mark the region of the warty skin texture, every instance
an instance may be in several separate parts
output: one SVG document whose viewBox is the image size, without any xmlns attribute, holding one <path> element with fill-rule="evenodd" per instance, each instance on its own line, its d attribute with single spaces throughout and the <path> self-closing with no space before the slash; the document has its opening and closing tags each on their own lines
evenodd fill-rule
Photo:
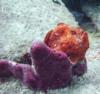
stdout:
<svg viewBox="0 0 100 94">
<path fill-rule="evenodd" d="M 50 48 L 55 50 L 56 51 L 61 51 L 67 54 L 70 62 L 72 65 L 74 69 L 73 68 L 73 73 L 75 69 L 75 73 L 74 74 L 78 76 L 84 74 L 86 72 L 87 68 L 86 58 L 85 56 L 86 52 L 89 47 L 89 43 L 88 36 L 87 32 L 86 32 L 82 29 L 80 27 L 76 28 L 74 28 L 70 26 L 63 23 L 59 23 L 55 28 L 51 30 L 47 33 L 45 38 L 44 41 Z M 80 68 L 78 67 L 82 67 L 82 69 Z M 76 70 L 77 67 L 77 71 L 76 72 Z M 79 71 L 81 71 L 81 72 L 78 72 Z M 83 62 L 83 63 L 80 63 L 82 62 Z M 83 64 L 84 63 L 84 67 Z M 82 70 L 83 72 L 82 74 L 82 72 Z"/>
</svg>

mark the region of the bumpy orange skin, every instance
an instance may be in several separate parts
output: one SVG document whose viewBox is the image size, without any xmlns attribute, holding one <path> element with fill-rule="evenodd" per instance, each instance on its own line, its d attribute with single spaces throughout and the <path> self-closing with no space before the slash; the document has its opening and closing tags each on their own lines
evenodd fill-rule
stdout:
<svg viewBox="0 0 100 94">
<path fill-rule="evenodd" d="M 85 58 L 85 54 L 87 50 L 89 47 L 88 35 L 87 32 L 86 32 L 82 29 L 78 27 L 79 28 L 73 28 L 68 25 L 67 25 L 63 23 L 59 23 L 54 29 L 48 32 L 44 40 L 44 41 L 48 46 L 56 51 L 62 51 L 64 52 L 69 56 L 71 63 L 75 63 L 74 64 L 78 62 L 79 60 L 83 60 Z"/>
</svg>

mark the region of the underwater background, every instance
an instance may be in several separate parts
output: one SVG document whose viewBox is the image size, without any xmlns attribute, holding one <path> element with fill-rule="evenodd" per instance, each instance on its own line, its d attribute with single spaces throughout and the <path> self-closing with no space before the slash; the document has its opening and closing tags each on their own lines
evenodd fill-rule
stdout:
<svg viewBox="0 0 100 94">
<path fill-rule="evenodd" d="M 83 93 L 91 94 L 89 93 L 95 94 L 99 94 L 100 92 L 100 70 L 99 66 L 100 58 L 100 5 L 99 0 L 48 0 L 0 0 L 0 59 L 5 59 L 16 60 L 18 61 L 20 56 L 27 51 L 27 50 L 30 46 L 31 42 L 34 40 L 43 40 L 44 37 L 47 32 L 51 29 L 56 26 L 57 23 L 62 22 L 63 22 L 72 26 L 76 27 L 81 26 L 88 32 L 90 44 L 90 47 L 86 54 L 88 67 L 88 71 L 84 76 L 79 78 L 75 78 L 71 86 L 63 89 L 51 90 L 48 91 L 48 94 L 67 94 L 65 93 L 72 94 L 85 94 Z M 19 81 L 12 78 L 11 77 L 8 81 L 4 83 L 0 83 L 0 94 L 44 94 L 43 92 L 37 91 L 33 91 L 22 85 Z M 84 21 L 84 12 L 89 19 L 88 21 Z M 76 9 L 77 6 L 81 6 L 77 8 Z"/>
</svg>

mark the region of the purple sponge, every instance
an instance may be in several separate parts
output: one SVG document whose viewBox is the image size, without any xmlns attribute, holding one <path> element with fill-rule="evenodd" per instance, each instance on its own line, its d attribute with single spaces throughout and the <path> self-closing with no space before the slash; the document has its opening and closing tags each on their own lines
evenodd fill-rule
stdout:
<svg viewBox="0 0 100 94">
<path fill-rule="evenodd" d="M 1 59 L 0 62 L 0 78 L 9 77 L 13 76 L 12 75 L 12 72 L 10 70 L 10 65 L 9 61 Z"/>
<path fill-rule="evenodd" d="M 42 83 L 41 88 L 50 88 L 55 89 L 53 88 L 58 88 L 66 86 L 71 82 L 72 78 L 72 68 L 70 62 L 69 62 L 66 54 L 62 52 L 56 52 L 47 46 L 43 43 L 38 42 L 34 42 L 32 45 L 30 53 L 31 53 L 33 61 L 35 62 L 31 63 L 35 66 L 35 69 L 39 77 L 39 80 L 40 78 Z"/>
<path fill-rule="evenodd" d="M 80 76 L 82 76 L 86 71 L 87 73 L 87 62 L 85 57 L 83 60 L 78 61 L 78 63 L 74 65 L 73 65 L 72 69 L 73 75 Z"/>
<path fill-rule="evenodd" d="M 22 64 L 16 63 L 12 61 L 2 60 L 0 60 L 0 77 L 5 76 L 12 76 L 18 79 L 24 84 L 29 87 L 33 89 L 43 90 L 46 91 L 48 89 L 52 89 L 61 88 L 66 86 L 69 85 L 72 79 L 72 67 L 68 59 L 66 54 L 62 52 L 55 52 L 55 51 L 51 49 L 43 43 L 39 42 L 34 42 L 30 50 L 30 57 L 27 57 L 27 62 L 31 63 L 33 65 L 27 64 Z"/>
</svg>

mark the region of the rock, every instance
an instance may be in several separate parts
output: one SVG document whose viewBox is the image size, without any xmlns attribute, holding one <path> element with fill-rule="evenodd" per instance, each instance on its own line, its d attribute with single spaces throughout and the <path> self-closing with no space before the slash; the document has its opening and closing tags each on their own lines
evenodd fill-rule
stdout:
<svg viewBox="0 0 100 94">
<path fill-rule="evenodd" d="M 43 40 L 43 36 L 44 37 L 46 32 L 53 27 L 58 23 L 60 22 L 64 22 L 74 26 L 78 26 L 77 23 L 71 13 L 67 10 L 63 4 L 61 5 L 56 4 L 51 1 L 53 0 L 45 0 L 45 3 L 44 0 L 20 0 L 6 0 L 8 1 L 1 0 L 0 3 L 0 58 L 7 58 L 13 60 L 11 59 L 15 59 L 21 56 L 26 50 L 30 45 L 32 41 L 36 39 L 41 40 Z"/>
</svg>

